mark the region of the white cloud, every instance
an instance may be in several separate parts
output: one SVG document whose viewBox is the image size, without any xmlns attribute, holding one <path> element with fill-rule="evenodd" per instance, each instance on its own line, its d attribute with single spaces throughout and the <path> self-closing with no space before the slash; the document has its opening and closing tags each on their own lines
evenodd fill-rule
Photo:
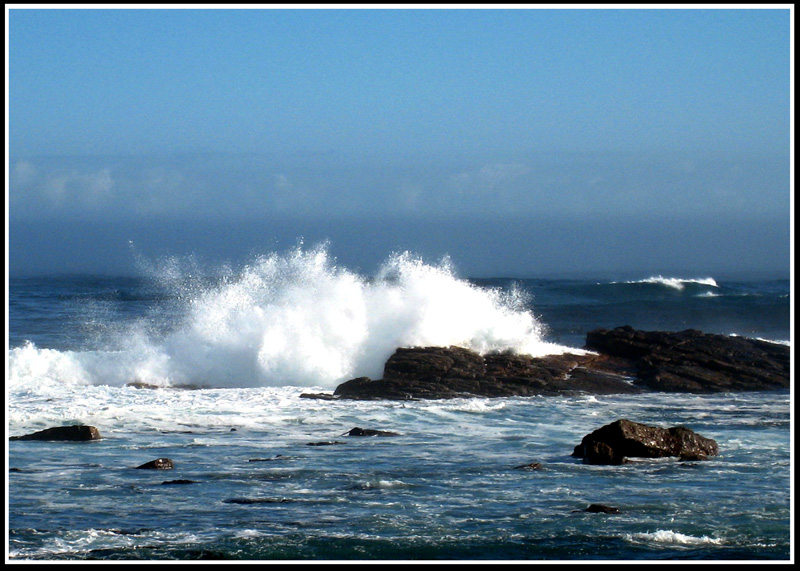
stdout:
<svg viewBox="0 0 800 571">
<path fill-rule="evenodd" d="M 531 172 L 531 168 L 524 164 L 516 163 L 496 163 L 483 166 L 476 170 L 463 171 L 452 176 L 450 181 L 453 189 L 458 193 L 467 194 L 483 194 L 495 191 L 501 186 L 518 180 L 527 175 Z"/>
</svg>

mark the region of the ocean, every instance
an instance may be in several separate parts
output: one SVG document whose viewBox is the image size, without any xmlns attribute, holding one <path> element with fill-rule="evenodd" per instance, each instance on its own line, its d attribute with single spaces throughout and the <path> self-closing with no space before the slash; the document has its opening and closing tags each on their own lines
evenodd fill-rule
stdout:
<svg viewBox="0 0 800 571">
<path fill-rule="evenodd" d="M 471 278 L 457 275 L 447 260 L 432 264 L 407 253 L 390 256 L 374 275 L 364 276 L 337 265 L 324 245 L 259 256 L 244 266 L 202 270 L 189 259 L 140 260 L 141 275 L 132 278 L 88 274 L 8 278 L 7 437 L 55 426 L 84 423 L 97 427 L 103 439 L 86 443 L 7 441 L 7 561 L 50 560 L 513 561 L 793 561 L 791 391 L 718 394 L 651 394 L 398 401 L 337 401 L 300 398 L 303 393 L 331 392 L 340 383 L 360 375 L 380 379 L 384 361 L 400 346 L 458 345 L 485 352 L 504 348 L 536 355 L 581 350 L 589 329 L 627 325 L 646 330 L 689 329 L 791 343 L 790 280 L 730 279 L 705 275 L 645 275 L 632 279 Z M 704 462 L 643 458 L 621 466 L 588 465 L 570 455 L 583 436 L 619 418 L 665 427 L 683 425 L 718 442 L 720 454 Z M 352 427 L 393 431 L 394 437 L 347 437 Z M 172 470 L 140 470 L 136 467 L 159 457 L 173 460 Z M 594 502 L 615 507 L 619 513 L 590 513 L 585 509 Z M 538 462 L 537 471 L 520 467 Z"/>
</svg>

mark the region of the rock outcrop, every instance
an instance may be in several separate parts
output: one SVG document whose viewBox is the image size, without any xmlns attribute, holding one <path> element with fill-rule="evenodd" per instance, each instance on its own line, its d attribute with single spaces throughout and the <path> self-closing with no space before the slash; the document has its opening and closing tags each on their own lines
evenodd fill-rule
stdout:
<svg viewBox="0 0 800 571">
<path fill-rule="evenodd" d="M 96 427 L 87 425 L 73 425 L 67 426 L 53 427 L 29 434 L 21 436 L 10 437 L 10 440 L 25 440 L 48 441 L 86 441 L 97 440 L 101 438 L 99 431 Z"/>
<path fill-rule="evenodd" d="M 712 439 L 704 437 L 685 427 L 679 426 L 666 429 L 639 423 L 624 419 L 620 419 L 585 436 L 575 448 L 572 455 L 592 464 L 623 464 L 629 457 L 654 458 L 673 456 L 681 458 L 688 457 L 696 458 L 713 456 L 718 453 L 718 444 Z"/>
<path fill-rule="evenodd" d="M 692 329 L 680 332 L 642 331 L 626 326 L 610 330 L 600 329 L 588 332 L 586 348 L 610 356 L 627 359 L 635 370 L 637 384 L 656 391 L 697 393 L 779 389 L 789 387 L 790 351 L 787 346 L 749 338 L 708 334 Z"/>
<path fill-rule="evenodd" d="M 478 396 L 491 397 L 553 395 L 588 392 L 594 394 L 638 393 L 642 390 L 632 384 L 627 376 L 604 366 L 602 358 L 595 355 L 568 354 L 539 357 L 509 353 L 495 353 L 484 356 L 462 347 L 416 347 L 398 349 L 386 362 L 383 379 L 373 380 L 367 377 L 356 378 L 339 385 L 334 392 L 334 397 L 352 399 L 393 399 L 397 400 L 437 399 Z"/>
<path fill-rule="evenodd" d="M 302 395 L 306 398 L 379 399 L 405 400 L 468 397 L 492 397 L 588 394 L 621 394 L 653 391 L 706 393 L 717 392 L 784 389 L 789 387 L 790 353 L 788 346 L 746 338 L 704 333 L 694 330 L 679 332 L 646 332 L 626 326 L 610 330 L 600 329 L 588 333 L 586 348 L 592 353 L 551 355 L 540 357 L 503 352 L 482 355 L 461 347 L 423 347 L 399 348 L 386 362 L 382 379 L 375 380 L 365 377 L 354 378 L 339 385 L 332 395 Z"/>
</svg>

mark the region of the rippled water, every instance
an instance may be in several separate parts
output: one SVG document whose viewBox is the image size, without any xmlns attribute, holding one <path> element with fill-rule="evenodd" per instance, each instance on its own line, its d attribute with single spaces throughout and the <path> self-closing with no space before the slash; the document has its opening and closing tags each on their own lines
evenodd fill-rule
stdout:
<svg viewBox="0 0 800 571">
<path fill-rule="evenodd" d="M 706 395 L 665 394 L 395 402 L 324 401 L 299 398 L 302 393 L 328 391 L 349 378 L 380 375 L 384 361 L 397 346 L 458 344 L 482 351 L 497 348 L 543 354 L 581 346 L 589 329 L 628 324 L 641 329 L 699 329 L 790 343 L 789 281 L 729 282 L 704 276 L 652 277 L 632 281 L 459 279 L 446 263 L 432 267 L 406 254 L 391 257 L 376 276 L 365 277 L 335 266 L 323 248 L 262 256 L 241 270 L 201 277 L 169 259 L 145 277 L 55 276 L 10 279 L 7 430 L 10 436 L 77 422 L 97 426 L 104 439 L 89 443 L 8 442 L 8 546 L 11 560 L 220 559 L 261 560 L 785 560 L 791 558 L 791 400 L 789 392 Z M 621 466 L 590 466 L 570 456 L 584 435 L 620 418 L 665 427 L 683 425 L 719 442 L 720 455 L 709 461 L 642 460 Z M 398 432 L 399 436 L 362 438 L 344 436 L 354 426 Z M 174 460 L 172 471 L 136 470 L 137 466 L 162 456 Z M 593 502 L 617 507 L 619 514 L 583 512 Z M 133 388 L 132 380 L 158 388 Z M 539 462 L 540 470 L 517 468 Z"/>
<path fill-rule="evenodd" d="M 123 559 L 499 559 L 785 559 L 789 557 L 789 395 L 772 393 L 704 396 L 647 395 L 609 397 L 474 399 L 422 402 L 335 402 L 301 399 L 297 388 L 179 390 L 89 387 L 78 401 L 65 394 L 18 403 L 10 422 L 14 426 L 33 417 L 41 427 L 53 422 L 60 409 L 101 428 L 104 440 L 87 443 L 10 441 L 10 553 L 12 558 Z M 708 462 L 680 462 L 675 459 L 640 460 L 623 466 L 591 466 L 569 456 L 583 435 L 620 417 L 663 426 L 682 424 L 718 441 L 721 455 Z M 395 437 L 350 437 L 343 434 L 354 426 L 399 432 Z M 134 467 L 158 457 L 172 458 L 174 470 L 138 470 Z M 591 502 L 619 507 L 620 514 L 583 513 Z M 542 465 L 538 471 L 517 468 L 533 461 Z"/>
</svg>

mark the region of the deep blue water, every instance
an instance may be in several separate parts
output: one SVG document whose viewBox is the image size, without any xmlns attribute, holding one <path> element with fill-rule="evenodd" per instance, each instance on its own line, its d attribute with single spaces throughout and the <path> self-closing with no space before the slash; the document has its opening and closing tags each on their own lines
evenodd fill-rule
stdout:
<svg viewBox="0 0 800 571">
<path fill-rule="evenodd" d="M 787 560 L 793 556 L 790 534 L 791 398 L 789 391 L 709 395 L 664 394 L 397 402 L 332 402 L 299 398 L 300 393 L 327 390 L 384 360 L 385 347 L 402 338 L 447 343 L 460 331 L 470 328 L 469 343 L 581 347 L 589 329 L 629 324 L 640 329 L 694 329 L 790 342 L 789 281 L 718 281 L 704 275 L 621 281 L 521 279 L 461 280 L 442 270 L 405 261 L 373 280 L 338 271 L 323 260 L 301 256 L 293 262 L 278 257 L 247 272 L 204 278 L 180 271 L 148 277 L 66 276 L 10 279 L 9 300 L 8 435 L 77 422 L 96 425 L 104 438 L 94 443 L 8 442 L 9 557 L 13 560 L 150 559 L 339 560 Z M 643 460 L 620 466 L 591 466 L 569 456 L 584 434 L 620 418 L 662 426 L 684 425 L 719 442 L 720 455 L 707 462 Z M 396 431 L 396 438 L 355 438 L 342 435 L 354 426 Z M 171 457 L 176 467 L 168 471 L 135 470 L 136 466 L 158 457 Z M 592 502 L 619 507 L 619 515 L 582 512 Z M 516 469 L 529 462 L 540 462 L 541 470 Z M 130 381 L 146 382 L 161 388 L 135 388 Z M 440 331 L 441 323 L 453 320 L 456 329 Z M 173 388 L 185 383 L 201 388 Z"/>
</svg>

